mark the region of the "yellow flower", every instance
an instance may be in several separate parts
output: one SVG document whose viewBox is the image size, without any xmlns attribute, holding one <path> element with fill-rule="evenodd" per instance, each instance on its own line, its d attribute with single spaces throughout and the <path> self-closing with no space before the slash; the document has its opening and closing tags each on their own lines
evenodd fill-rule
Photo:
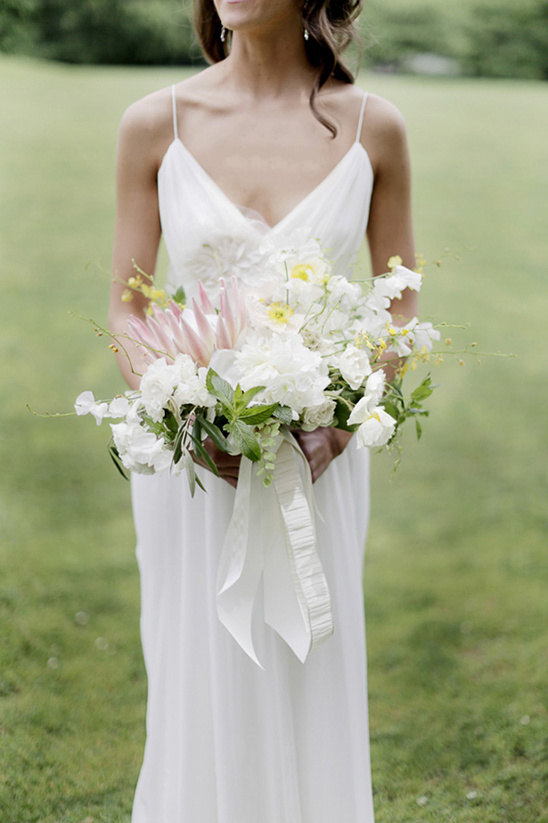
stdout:
<svg viewBox="0 0 548 823">
<path fill-rule="evenodd" d="M 161 301 L 165 301 L 165 294 L 164 290 L 156 288 L 151 288 L 149 294 L 150 299 L 156 301 L 160 302 Z"/>
<path fill-rule="evenodd" d="M 287 305 L 282 303 L 272 303 L 268 309 L 267 313 L 270 319 L 278 323 L 284 324 L 288 322 L 289 318 L 293 314 L 293 310 Z"/>
<path fill-rule="evenodd" d="M 445 341 L 444 340 L 446 346 L 448 346 L 448 347 L 452 345 L 452 338 L 446 338 Z"/>
<path fill-rule="evenodd" d="M 399 266 L 403 264 L 402 258 L 398 255 L 396 255 L 391 257 L 388 261 L 387 265 L 389 270 L 392 271 Z"/>
<path fill-rule="evenodd" d="M 128 286 L 131 288 L 137 288 L 142 284 L 142 280 L 140 276 L 136 277 L 131 276 L 128 280 Z"/>
<path fill-rule="evenodd" d="M 307 264 L 299 264 L 292 268 L 291 275 L 294 278 L 300 279 L 304 281 L 308 281 L 310 274 L 314 273 L 311 266 Z"/>
<path fill-rule="evenodd" d="M 121 298 L 123 302 L 131 302 L 133 298 L 133 294 L 131 290 L 130 289 L 126 289 L 122 294 L 122 298 Z"/>
<path fill-rule="evenodd" d="M 425 266 L 427 262 L 425 258 L 420 254 L 416 254 L 415 257 L 416 262 L 416 266 L 415 271 L 416 271 L 422 274 Z"/>
</svg>

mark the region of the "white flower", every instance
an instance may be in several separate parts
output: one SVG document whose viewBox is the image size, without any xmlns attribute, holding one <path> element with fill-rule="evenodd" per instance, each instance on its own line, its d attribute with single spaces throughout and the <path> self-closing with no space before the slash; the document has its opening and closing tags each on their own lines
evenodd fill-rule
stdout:
<svg viewBox="0 0 548 823">
<path fill-rule="evenodd" d="M 172 460 L 172 453 L 166 446 L 165 441 L 146 429 L 141 421 L 139 422 L 123 422 L 116 424 L 111 424 L 113 439 L 123 464 L 128 470 L 144 474 L 150 474 L 164 471 L 170 467 Z"/>
<path fill-rule="evenodd" d="M 396 422 L 393 417 L 386 412 L 380 405 L 372 410 L 368 417 L 359 427 L 356 434 L 358 448 L 367 447 L 380 447 L 386 445 L 393 435 Z"/>
<path fill-rule="evenodd" d="M 339 275 L 334 275 L 329 280 L 327 284 L 327 289 L 333 302 L 338 302 L 344 297 L 346 297 L 353 303 L 357 302 L 360 298 L 362 294 L 359 284 L 349 281 L 346 277 Z"/>
<path fill-rule="evenodd" d="M 92 414 L 96 421 L 97 425 L 100 425 L 104 417 L 108 416 L 108 404 L 105 402 L 96 402 L 92 391 L 83 391 L 77 398 L 74 407 L 77 415 L 81 416 L 82 415 Z"/>
<path fill-rule="evenodd" d="M 206 387 L 206 378 L 208 369 L 204 367 L 199 367 L 198 371 L 194 362 L 191 357 L 185 354 L 179 354 L 175 359 L 173 366 L 176 380 L 176 385 L 173 394 L 174 400 L 178 407 L 187 404 L 205 407 L 215 405 L 216 400 L 209 393 Z"/>
<path fill-rule="evenodd" d="M 305 431 L 312 431 L 319 427 L 327 427 L 332 426 L 336 404 L 332 398 L 328 398 L 321 404 L 317 406 L 305 408 L 302 415 L 302 429 Z"/>
<path fill-rule="evenodd" d="M 415 291 L 419 291 L 422 283 L 422 275 L 403 266 L 397 266 L 393 273 L 389 276 L 376 278 L 373 287 L 373 291 L 369 302 L 381 308 L 387 309 L 392 300 L 401 298 L 402 293 L 406 287 Z"/>
<path fill-rule="evenodd" d="M 349 417 L 348 422 L 351 425 L 363 423 L 374 408 L 377 407 L 383 395 L 385 383 L 385 374 L 380 368 L 368 377 L 365 390 L 364 395 L 356 405 Z"/>
<path fill-rule="evenodd" d="M 366 377 L 371 374 L 371 367 L 369 358 L 366 351 L 358 348 L 354 344 L 349 344 L 343 353 L 338 357 L 338 366 L 342 376 L 353 390 L 357 390 L 363 383 Z"/>
<path fill-rule="evenodd" d="M 418 318 L 414 317 L 405 327 L 409 333 L 408 337 L 411 345 L 416 351 L 431 351 L 433 346 L 433 341 L 439 341 L 441 336 L 440 331 L 434 328 L 431 322 L 418 322 Z"/>
<path fill-rule="evenodd" d="M 108 417 L 119 418 L 126 416 L 130 407 L 130 403 L 127 396 L 120 396 L 114 398 L 110 403 L 108 409 Z"/>
<path fill-rule="evenodd" d="M 385 383 L 385 376 L 383 371 L 379 370 L 370 375 L 367 380 L 365 394 L 353 410 L 348 419 L 348 425 L 359 425 L 356 436 L 358 448 L 367 447 L 379 447 L 384 445 L 389 441 L 393 434 L 396 422 L 393 417 L 386 412 L 383 407 L 378 405 L 382 397 Z"/>
<path fill-rule="evenodd" d="M 235 361 L 239 381 L 244 391 L 257 386 L 265 386 L 264 390 L 256 396 L 255 403 L 269 403 L 280 402 L 291 407 L 295 415 L 299 415 L 305 407 L 318 405 L 324 402 L 323 391 L 329 383 L 327 368 L 320 354 L 306 348 L 298 334 L 262 336 L 252 334 L 247 337 L 240 352 L 236 352 Z"/>
<path fill-rule="evenodd" d="M 158 358 L 147 369 L 141 380 L 140 387 L 143 405 L 147 413 L 154 421 L 159 422 L 163 419 L 165 408 L 174 391 L 178 381 L 177 369 L 172 365 L 168 365 L 165 358 Z"/>
</svg>

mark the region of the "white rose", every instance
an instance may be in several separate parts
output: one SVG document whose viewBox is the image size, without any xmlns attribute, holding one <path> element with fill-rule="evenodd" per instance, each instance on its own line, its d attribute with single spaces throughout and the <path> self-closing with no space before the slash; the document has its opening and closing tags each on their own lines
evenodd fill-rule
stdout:
<svg viewBox="0 0 548 823">
<path fill-rule="evenodd" d="M 371 374 L 371 366 L 367 351 L 358 348 L 350 343 L 338 359 L 338 366 L 344 379 L 350 386 L 354 390 L 359 389 L 367 376 Z"/>
<path fill-rule="evenodd" d="M 302 418 L 302 429 L 305 431 L 312 431 L 320 427 L 327 427 L 332 426 L 336 404 L 332 398 L 327 398 L 324 403 L 317 406 L 304 408 Z"/>
</svg>

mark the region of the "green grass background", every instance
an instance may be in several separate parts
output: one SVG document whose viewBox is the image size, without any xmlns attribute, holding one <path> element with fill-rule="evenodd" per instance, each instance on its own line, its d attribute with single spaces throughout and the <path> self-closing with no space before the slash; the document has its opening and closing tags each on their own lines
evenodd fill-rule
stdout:
<svg viewBox="0 0 548 823">
<path fill-rule="evenodd" d="M 470 322 L 471 330 L 450 332 L 454 340 L 477 340 L 479 350 L 515 352 L 517 359 L 481 357 L 481 365 L 448 363 L 434 374 L 439 383 L 421 443 L 406 435 L 403 462 L 391 484 L 391 458 L 374 455 L 372 517 L 365 571 L 373 777 L 378 823 L 548 821 L 548 624 L 546 363 L 548 179 L 548 88 L 540 84 L 363 76 L 361 84 L 398 104 L 407 119 L 414 165 L 417 246 L 428 259 L 445 256 L 442 268 L 428 267 L 421 312 L 452 323 Z M 49 420 L 30 416 L 24 404 L 39 410 L 70 410 L 76 394 L 87 387 L 106 397 L 121 384 L 105 339 L 95 339 L 92 328 L 69 316 L 69 310 L 105 321 L 113 215 L 114 152 L 118 120 L 128 103 L 183 76 L 180 70 L 76 68 L 0 56 L 0 269 L 0 806 L 2 823 L 127 823 L 144 743 L 145 680 L 138 635 L 139 596 L 128 488 L 111 467 L 105 449 L 107 433 L 89 418 Z"/>
</svg>

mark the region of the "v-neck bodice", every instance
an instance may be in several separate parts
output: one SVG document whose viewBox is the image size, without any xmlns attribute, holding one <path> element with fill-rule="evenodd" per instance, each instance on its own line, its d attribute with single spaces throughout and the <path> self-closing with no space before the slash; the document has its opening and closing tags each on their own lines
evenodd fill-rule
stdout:
<svg viewBox="0 0 548 823">
<path fill-rule="evenodd" d="M 252 282 L 255 274 L 272 249 L 297 230 L 320 240 L 334 264 L 337 273 L 349 275 L 367 226 L 373 183 L 373 173 L 369 156 L 359 140 L 364 108 L 362 104 L 356 140 L 331 171 L 274 226 L 270 226 L 258 212 L 238 206 L 229 198 L 189 151 L 178 136 L 176 117 L 174 113 L 175 136 L 165 154 L 158 173 L 159 208 L 163 234 L 170 261 L 168 285 L 175 289 L 182 284 L 189 297 L 196 293 L 198 280 L 202 280 L 206 288 L 213 288 L 220 276 L 238 275 L 244 282 Z"/>
</svg>

